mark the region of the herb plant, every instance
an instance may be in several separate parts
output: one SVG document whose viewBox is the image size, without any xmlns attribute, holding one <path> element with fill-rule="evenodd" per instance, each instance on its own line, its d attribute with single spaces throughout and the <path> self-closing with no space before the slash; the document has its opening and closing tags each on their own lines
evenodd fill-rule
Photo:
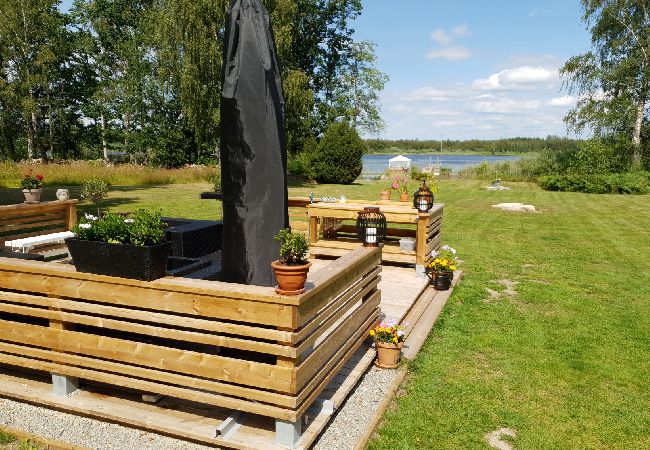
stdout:
<svg viewBox="0 0 650 450">
<path fill-rule="evenodd" d="M 293 233 L 290 229 L 286 228 L 281 230 L 275 237 L 275 241 L 280 242 L 280 254 L 282 261 L 285 265 L 302 265 L 307 264 L 306 257 L 309 247 L 306 237 L 302 234 L 297 233 Z"/>
</svg>

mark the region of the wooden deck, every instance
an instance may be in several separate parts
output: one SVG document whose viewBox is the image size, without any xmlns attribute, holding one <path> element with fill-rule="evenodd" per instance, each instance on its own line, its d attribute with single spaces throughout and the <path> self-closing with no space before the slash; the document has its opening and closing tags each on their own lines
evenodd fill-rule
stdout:
<svg viewBox="0 0 650 450">
<path fill-rule="evenodd" d="M 0 368 L 0 395 L 57 409 L 119 423 L 205 444 L 227 448 L 250 449 L 276 449 L 287 448 L 275 443 L 275 424 L 273 418 L 251 413 L 239 414 L 235 410 L 167 397 L 157 404 L 143 403 L 139 390 L 119 389 L 96 383 L 85 383 L 80 391 L 73 396 L 53 396 L 50 380 L 39 373 L 26 374 L 17 372 L 12 368 Z M 431 310 L 440 310 L 451 292 L 436 292 L 427 286 L 427 279 L 417 275 L 413 270 L 405 267 L 384 266 L 378 288 L 382 292 L 380 308 L 382 315 L 410 322 L 406 356 L 415 356 L 434 322 L 425 318 Z M 344 363 L 332 368 L 334 375 L 310 408 L 304 412 L 302 426 L 302 436 L 294 448 L 309 448 L 328 423 L 332 416 L 374 361 L 375 352 L 369 339 L 365 339 L 357 350 Z M 323 274 L 336 267 L 333 261 L 315 260 L 313 271 Z M 217 435 L 217 429 L 227 423 L 233 423 L 233 417 L 235 421 L 234 431 L 224 431 Z"/>
</svg>

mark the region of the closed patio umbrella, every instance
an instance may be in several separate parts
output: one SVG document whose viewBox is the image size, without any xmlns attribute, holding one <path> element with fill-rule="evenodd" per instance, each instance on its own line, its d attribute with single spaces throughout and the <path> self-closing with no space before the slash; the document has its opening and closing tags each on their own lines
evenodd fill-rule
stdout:
<svg viewBox="0 0 650 450">
<path fill-rule="evenodd" d="M 227 281 L 264 286 L 272 286 L 276 283 L 270 263 L 278 257 L 278 244 L 272 239 L 279 230 L 288 226 L 284 103 L 281 79 L 274 38 L 268 13 L 259 0 L 234 0 L 230 7 L 227 20 L 223 56 L 223 81 L 221 105 L 221 147 L 223 206 L 223 219 L 222 278 Z"/>
</svg>

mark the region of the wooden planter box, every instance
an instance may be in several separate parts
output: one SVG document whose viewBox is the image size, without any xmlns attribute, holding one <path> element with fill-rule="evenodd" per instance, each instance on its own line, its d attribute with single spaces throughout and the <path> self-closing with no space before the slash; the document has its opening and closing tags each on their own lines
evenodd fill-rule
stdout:
<svg viewBox="0 0 650 450">
<path fill-rule="evenodd" d="M 378 319 L 380 296 L 379 290 L 381 251 L 375 248 L 358 248 L 309 276 L 304 294 L 290 298 L 276 294 L 273 288 L 169 277 L 149 282 L 78 272 L 70 265 L 0 258 L 0 365 L 36 370 L 252 413 L 274 418 L 280 435 L 287 425 L 299 435 L 301 417 L 366 338 L 369 330 Z"/>
<path fill-rule="evenodd" d="M 167 258 L 171 249 L 171 242 L 166 242 L 153 246 L 137 246 L 85 240 L 74 238 L 69 238 L 65 241 L 77 271 L 147 281 L 151 281 L 165 276 Z"/>
</svg>

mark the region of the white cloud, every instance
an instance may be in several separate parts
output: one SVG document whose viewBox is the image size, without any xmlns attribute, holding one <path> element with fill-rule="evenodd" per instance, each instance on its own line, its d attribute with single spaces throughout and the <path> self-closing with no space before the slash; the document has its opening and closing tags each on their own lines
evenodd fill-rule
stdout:
<svg viewBox="0 0 650 450">
<path fill-rule="evenodd" d="M 459 25 L 451 29 L 451 33 L 456 36 L 461 37 L 468 37 L 472 35 L 471 31 L 470 31 L 468 26 L 465 24 L 461 25 Z"/>
<path fill-rule="evenodd" d="M 541 105 L 541 101 L 536 99 L 515 99 L 508 97 L 503 97 L 499 98 L 482 98 L 472 104 L 471 109 L 480 113 L 487 113 L 510 114 L 530 111 L 538 109 Z"/>
<path fill-rule="evenodd" d="M 463 46 L 456 45 L 456 46 L 447 47 L 443 47 L 429 51 L 427 55 L 428 59 L 438 58 L 442 58 L 446 59 L 450 61 L 459 61 L 467 58 L 470 56 L 470 52 L 468 48 Z"/>
<path fill-rule="evenodd" d="M 552 106 L 559 106 L 563 107 L 566 106 L 570 106 L 576 103 L 576 99 L 574 97 L 570 96 L 566 95 L 568 96 L 565 96 L 553 98 L 547 103 L 547 105 Z"/>
<path fill-rule="evenodd" d="M 512 69 L 507 69 L 491 75 L 485 79 L 477 79 L 472 83 L 472 87 L 479 90 L 521 89 L 534 89 L 542 85 L 548 85 L 554 82 L 558 79 L 558 71 L 539 66 L 523 66 Z"/>
<path fill-rule="evenodd" d="M 453 41 L 451 37 L 442 29 L 436 29 L 438 30 L 434 30 L 431 34 L 431 38 L 436 42 L 442 45 L 448 45 L 452 43 Z"/>
<path fill-rule="evenodd" d="M 528 16 L 531 17 L 541 16 L 551 14 L 553 11 L 549 9 L 538 8 L 534 8 L 529 12 Z"/>
</svg>

